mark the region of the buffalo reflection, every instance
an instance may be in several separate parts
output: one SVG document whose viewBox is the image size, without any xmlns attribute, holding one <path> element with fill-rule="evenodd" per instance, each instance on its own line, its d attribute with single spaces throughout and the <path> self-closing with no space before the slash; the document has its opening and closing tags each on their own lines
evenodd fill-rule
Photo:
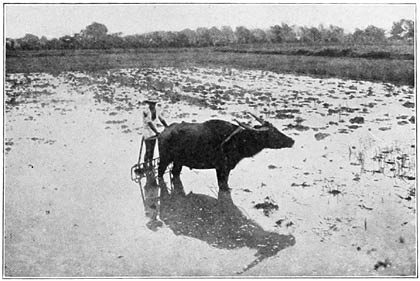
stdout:
<svg viewBox="0 0 420 281">
<path fill-rule="evenodd" d="M 182 183 L 179 179 L 174 179 L 174 188 L 170 193 L 166 185 L 162 180 L 157 186 L 155 178 L 148 177 L 146 187 L 150 190 L 145 192 L 145 209 L 149 218 L 148 227 L 155 231 L 159 226 L 156 227 L 161 221 L 173 231 L 176 235 L 182 235 L 199 239 L 215 247 L 225 249 L 232 249 L 246 247 L 258 250 L 255 254 L 256 258 L 253 262 L 243 269 L 242 273 L 253 267 L 263 260 L 276 255 L 281 250 L 295 244 L 295 238 L 291 235 L 283 235 L 273 232 L 266 231 L 254 221 L 246 217 L 233 202 L 229 191 L 219 191 L 217 199 L 207 195 L 190 193 L 186 195 Z M 158 193 L 160 189 L 160 196 L 158 200 Z M 152 224 L 155 228 L 150 227 Z"/>
</svg>

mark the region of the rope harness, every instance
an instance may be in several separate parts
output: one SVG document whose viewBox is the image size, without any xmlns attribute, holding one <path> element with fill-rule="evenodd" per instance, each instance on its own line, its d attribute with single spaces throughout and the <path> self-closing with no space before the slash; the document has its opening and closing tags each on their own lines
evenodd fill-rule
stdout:
<svg viewBox="0 0 420 281">
<path fill-rule="evenodd" d="M 242 127 L 237 127 L 225 140 L 221 143 L 222 151 L 223 149 L 223 145 L 229 141 L 232 137 L 244 129 L 240 128 Z"/>
<path fill-rule="evenodd" d="M 224 152 L 224 144 L 225 144 L 234 136 L 238 133 L 243 130 L 240 126 L 238 127 L 223 141 L 220 146 L 221 147 L 221 151 L 223 155 L 224 160 L 226 161 L 227 159 L 227 157 Z"/>
</svg>

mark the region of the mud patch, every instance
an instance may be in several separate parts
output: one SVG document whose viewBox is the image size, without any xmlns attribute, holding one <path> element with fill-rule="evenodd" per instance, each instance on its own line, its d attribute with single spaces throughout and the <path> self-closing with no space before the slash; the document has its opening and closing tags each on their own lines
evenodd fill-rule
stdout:
<svg viewBox="0 0 420 281">
<path fill-rule="evenodd" d="M 279 208 L 279 206 L 272 201 L 269 197 L 266 197 L 263 203 L 259 203 L 254 206 L 254 208 L 258 209 L 262 209 L 265 216 L 269 217 L 272 212 L 278 210 Z"/>
<path fill-rule="evenodd" d="M 389 259 L 385 259 L 384 261 L 378 261 L 374 266 L 374 270 L 378 270 L 382 267 L 383 268 L 387 268 L 391 266 L 392 264 Z"/>
<path fill-rule="evenodd" d="M 318 133 L 314 135 L 315 139 L 318 141 L 319 141 L 331 135 L 327 133 Z"/>
</svg>

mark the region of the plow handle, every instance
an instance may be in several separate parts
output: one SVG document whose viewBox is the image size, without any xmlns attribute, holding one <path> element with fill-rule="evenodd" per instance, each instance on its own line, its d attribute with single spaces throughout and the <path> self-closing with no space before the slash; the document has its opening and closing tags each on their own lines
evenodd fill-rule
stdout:
<svg viewBox="0 0 420 281">
<path fill-rule="evenodd" d="M 139 155 L 138 160 L 138 164 L 142 163 L 141 162 L 141 157 L 142 151 L 144 140 L 144 136 L 142 136 L 141 141 Z"/>
</svg>

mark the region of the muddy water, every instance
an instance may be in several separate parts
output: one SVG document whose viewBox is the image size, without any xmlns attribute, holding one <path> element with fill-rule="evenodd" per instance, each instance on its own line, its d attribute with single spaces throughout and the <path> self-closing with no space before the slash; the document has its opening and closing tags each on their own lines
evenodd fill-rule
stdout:
<svg viewBox="0 0 420 281">
<path fill-rule="evenodd" d="M 365 82 L 314 78 L 236 70 L 230 76 L 218 69 L 162 69 L 132 69 L 95 73 L 65 73 L 55 76 L 44 74 L 24 74 L 8 75 L 6 81 L 5 162 L 5 274 L 9 276 L 236 276 L 381 276 L 415 275 L 415 228 L 416 199 L 415 184 L 415 146 L 414 94 L 411 88 Z M 130 167 L 137 161 L 141 122 L 138 102 L 144 98 L 144 91 L 152 85 L 156 88 L 162 101 L 160 107 L 170 121 L 200 122 L 213 117 L 231 121 L 235 118 L 248 122 L 252 121 L 243 111 L 248 110 L 263 116 L 296 140 L 293 149 L 265 150 L 251 159 L 244 159 L 232 173 L 229 182 L 232 189 L 230 194 L 218 194 L 215 171 L 183 169 L 178 189 L 143 183 L 144 203 L 138 185 L 130 180 Z M 268 201 L 279 208 L 267 212 L 254 206 Z M 165 92 L 172 82 L 179 82 L 180 96 Z"/>
<path fill-rule="evenodd" d="M 256 259 L 236 274 L 241 274 L 247 271 L 265 259 L 274 256 L 283 249 L 295 245 L 295 238 L 291 235 L 282 235 L 275 232 L 266 231 L 254 221 L 250 219 L 234 204 L 230 191 L 219 191 L 217 199 L 208 195 L 191 193 L 186 194 L 181 179 L 175 179 L 170 187 L 164 182 L 157 183 L 153 172 L 147 174 L 144 189 L 143 200 L 146 216 L 151 220 L 146 224 L 151 231 L 156 231 L 164 225 L 172 230 L 174 234 L 190 237 L 200 240 L 216 248 L 230 250 L 245 247 L 256 251 L 255 255 Z"/>
</svg>

